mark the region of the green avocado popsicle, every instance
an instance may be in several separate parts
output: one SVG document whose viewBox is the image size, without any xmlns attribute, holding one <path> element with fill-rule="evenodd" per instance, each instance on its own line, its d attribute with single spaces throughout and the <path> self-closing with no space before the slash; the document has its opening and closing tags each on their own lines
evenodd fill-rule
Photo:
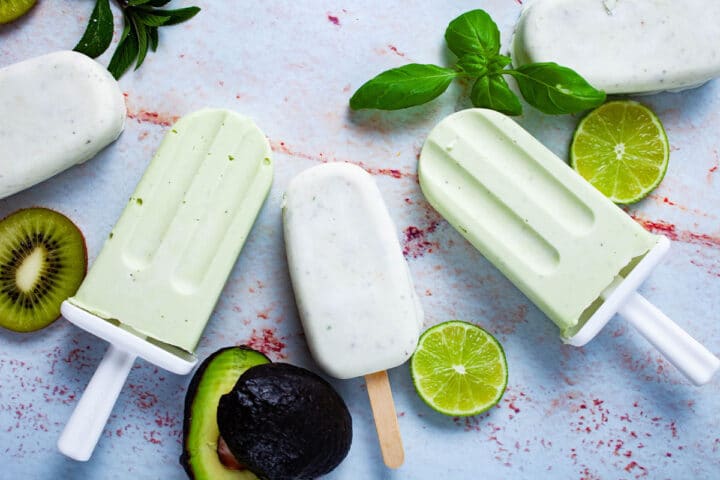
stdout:
<svg viewBox="0 0 720 480">
<path fill-rule="evenodd" d="M 616 313 L 625 318 L 672 363 L 696 385 L 707 383 L 720 366 L 720 360 L 635 291 L 669 249 L 670 241 L 648 232 L 510 118 L 492 110 L 470 109 L 449 115 L 431 131 L 423 147 L 419 162 L 419 182 L 424 194 L 432 206 L 559 327 L 563 341 L 580 347 L 592 339 Z"/>
<path fill-rule="evenodd" d="M 189 352 L 194 351 L 219 295 L 269 190 L 272 179 L 271 153 L 264 135 L 250 120 L 232 112 L 220 110 L 203 110 L 182 118 L 169 131 L 78 292 L 69 302 L 104 319 L 114 320 L 138 333 Z"/>
<path fill-rule="evenodd" d="M 264 135 L 250 119 L 227 110 L 207 109 L 183 117 L 168 132 L 77 293 L 61 305 L 63 315 L 74 324 L 110 342 L 109 348 L 57 443 L 61 452 L 77 460 L 88 460 L 136 356 L 174 373 L 187 374 L 196 362 L 193 353 L 218 298 L 270 189 L 273 173 L 270 147 Z"/>
</svg>

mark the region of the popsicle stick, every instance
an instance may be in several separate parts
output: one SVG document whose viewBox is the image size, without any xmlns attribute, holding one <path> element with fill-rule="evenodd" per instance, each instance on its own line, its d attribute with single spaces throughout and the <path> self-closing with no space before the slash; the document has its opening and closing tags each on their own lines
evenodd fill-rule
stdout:
<svg viewBox="0 0 720 480">
<path fill-rule="evenodd" d="M 64 455 L 79 461 L 88 461 L 91 456 L 135 360 L 135 355 L 118 348 L 111 344 L 85 390 L 58 441 L 58 448 Z"/>
<path fill-rule="evenodd" d="M 706 348 L 683 330 L 661 311 L 636 292 L 629 296 L 626 303 L 620 309 L 618 313 L 629 321 L 645 338 L 688 378 L 697 386 L 707 383 L 720 368 L 720 360 Z"/>
<path fill-rule="evenodd" d="M 398 468 L 404 463 L 404 453 L 400 431 L 389 381 L 386 370 L 365 375 L 366 384 L 384 463 L 388 468 Z"/>
</svg>

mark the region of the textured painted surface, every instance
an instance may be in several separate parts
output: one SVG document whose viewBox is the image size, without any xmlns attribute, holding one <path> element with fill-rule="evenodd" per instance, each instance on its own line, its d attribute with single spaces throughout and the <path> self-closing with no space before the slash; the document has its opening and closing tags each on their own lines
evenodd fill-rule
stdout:
<svg viewBox="0 0 720 480">
<path fill-rule="evenodd" d="M 410 62 L 442 62 L 451 59 L 441 40 L 447 22 L 462 12 L 481 5 L 498 21 L 506 44 L 520 8 L 519 1 L 425 2 L 240 2 L 197 0 L 204 12 L 186 25 L 161 30 L 160 53 L 149 56 L 142 69 L 120 80 L 128 104 L 127 128 L 119 140 L 94 159 L 29 190 L 0 201 L 0 216 L 33 204 L 55 208 L 69 215 L 85 233 L 92 262 L 170 123 L 179 116 L 206 106 L 229 107 L 254 118 L 271 140 L 277 165 L 274 187 L 226 287 L 197 351 L 201 358 L 227 344 L 247 344 L 266 352 L 271 359 L 316 368 L 308 353 L 289 287 L 281 230 L 280 199 L 290 177 L 319 162 L 350 161 L 373 173 L 390 209 L 426 313 L 426 326 L 456 318 L 473 321 L 494 333 L 506 348 L 510 371 L 509 388 L 501 404 L 486 415 L 464 419 L 446 418 L 428 409 L 414 393 L 406 365 L 390 371 L 406 449 L 406 464 L 395 472 L 383 468 L 362 380 L 332 381 L 354 415 L 354 440 L 348 459 L 328 478 L 586 478 L 718 478 L 720 461 L 720 379 L 702 388 L 693 388 L 634 331 L 616 319 L 586 348 L 562 346 L 554 326 L 423 201 L 416 179 L 416 159 L 425 135 L 443 116 L 467 106 L 466 86 L 454 85 L 438 102 L 402 112 L 348 112 L 347 99 L 362 82 L 384 69 Z M 0 478 L 185 478 L 177 460 L 181 450 L 182 406 L 189 377 L 174 376 L 139 360 L 135 365 L 90 463 L 76 463 L 61 456 L 54 446 L 60 432 L 107 346 L 61 319 L 43 331 L 26 336 L 0 331 Z M 644 227 L 675 240 L 671 254 L 641 289 L 646 296 L 720 355 L 720 224 L 720 80 L 691 91 L 642 97 L 663 119 L 673 148 L 667 178 L 652 196 L 627 210 Z M 0 28 L 0 66 L 54 50 L 71 48 L 82 33 L 94 1 L 43 0 L 24 20 Z M 548 117 L 529 109 L 519 122 L 563 158 L 578 116 Z"/>
</svg>

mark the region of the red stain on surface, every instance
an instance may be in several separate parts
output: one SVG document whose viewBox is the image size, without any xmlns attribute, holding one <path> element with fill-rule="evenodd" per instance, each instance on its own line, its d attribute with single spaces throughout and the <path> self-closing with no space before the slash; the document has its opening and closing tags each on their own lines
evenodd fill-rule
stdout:
<svg viewBox="0 0 720 480">
<path fill-rule="evenodd" d="M 428 253 L 432 253 L 435 249 L 439 248 L 439 242 L 428 240 L 428 235 L 435 232 L 439 222 L 432 221 L 427 227 L 423 229 L 416 226 L 409 226 L 404 229 L 403 250 L 404 257 L 416 258 L 420 257 Z"/>
<path fill-rule="evenodd" d="M 333 15 L 327 14 L 327 17 L 328 21 L 337 26 L 340 26 L 340 22 L 338 17 Z"/>
<path fill-rule="evenodd" d="M 396 54 L 401 57 L 405 57 L 405 53 L 399 51 L 397 47 L 391 44 L 388 44 L 388 48 Z"/>
<path fill-rule="evenodd" d="M 275 329 L 265 328 L 260 333 L 254 328 L 250 338 L 243 344 L 266 355 L 274 354 L 277 358 L 284 359 L 288 357 L 284 352 L 286 344 L 281 341 L 283 337 L 278 338 L 275 334 L 276 333 Z"/>
<path fill-rule="evenodd" d="M 684 230 L 678 230 L 674 224 L 660 220 L 651 220 L 645 219 L 636 214 L 630 216 L 647 230 L 653 233 L 665 235 L 671 240 L 700 245 L 712 248 L 720 248 L 720 237 Z"/>
<path fill-rule="evenodd" d="M 135 120 L 139 123 L 148 123 L 160 126 L 170 126 L 178 120 L 181 116 L 141 109 L 137 110 L 133 109 L 129 103 L 129 94 L 125 91 L 123 94 L 125 98 L 126 108 L 126 114 L 127 118 Z"/>
<path fill-rule="evenodd" d="M 135 111 L 128 109 L 127 112 L 127 117 L 135 120 L 139 123 L 149 123 L 155 125 L 169 127 L 179 119 L 179 116 L 164 114 L 152 111 L 141 110 Z"/>
<path fill-rule="evenodd" d="M 270 144 L 273 152 L 280 153 L 293 157 L 323 163 L 328 163 L 338 161 L 335 157 L 331 158 L 322 152 L 316 155 L 292 149 L 283 141 L 272 141 L 271 139 Z M 397 179 L 409 178 L 413 179 L 417 179 L 417 175 L 413 172 L 408 172 L 392 168 L 385 168 L 371 167 L 360 161 L 346 160 L 342 160 L 342 162 L 352 164 L 360 167 L 369 173 L 378 176 L 388 176 Z"/>
</svg>

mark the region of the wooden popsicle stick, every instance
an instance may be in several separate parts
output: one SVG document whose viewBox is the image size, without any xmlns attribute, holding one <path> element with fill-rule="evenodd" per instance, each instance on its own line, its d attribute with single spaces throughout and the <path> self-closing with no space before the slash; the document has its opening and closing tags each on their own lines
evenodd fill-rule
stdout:
<svg viewBox="0 0 720 480">
<path fill-rule="evenodd" d="M 385 465 L 390 468 L 398 468 L 404 463 L 404 453 L 400 431 L 389 381 L 386 370 L 365 375 L 366 384 L 382 454 Z"/>
</svg>

